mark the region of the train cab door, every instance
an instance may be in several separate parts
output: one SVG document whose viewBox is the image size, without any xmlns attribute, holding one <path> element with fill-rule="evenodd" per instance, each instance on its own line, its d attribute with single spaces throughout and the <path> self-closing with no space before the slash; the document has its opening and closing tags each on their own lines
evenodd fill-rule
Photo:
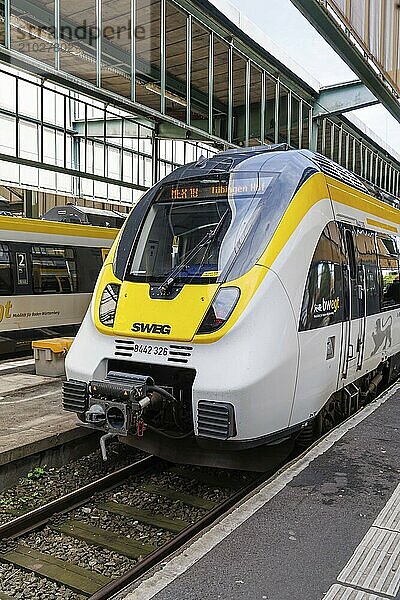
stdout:
<svg viewBox="0 0 400 600">
<path fill-rule="evenodd" d="M 358 372 L 362 369 L 365 353 L 366 319 L 367 313 L 366 298 L 366 269 L 359 251 L 362 247 L 361 232 L 349 225 L 345 225 L 342 230 L 347 259 L 347 265 L 345 265 L 344 282 L 346 300 L 346 311 L 343 326 L 343 335 L 341 375 L 342 382 L 351 382 L 358 378 Z"/>
</svg>

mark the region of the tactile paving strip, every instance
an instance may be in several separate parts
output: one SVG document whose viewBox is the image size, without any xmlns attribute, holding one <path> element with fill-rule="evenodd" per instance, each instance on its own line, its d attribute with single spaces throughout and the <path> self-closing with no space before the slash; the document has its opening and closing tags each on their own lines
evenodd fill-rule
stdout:
<svg viewBox="0 0 400 600">
<path fill-rule="evenodd" d="M 339 576 L 338 581 L 362 588 L 369 591 L 380 592 L 390 596 L 395 597 L 400 588 L 400 533 L 383 529 L 372 527 L 368 532 L 358 547 L 350 560 Z"/>
<path fill-rule="evenodd" d="M 393 495 L 385 507 L 381 512 L 375 521 L 374 526 L 398 532 L 400 533 L 400 484 L 396 489 Z"/>
<path fill-rule="evenodd" d="M 323 600 L 382 600 L 383 597 L 363 591 L 355 590 L 354 589 L 337 584 L 335 584 L 328 592 L 324 597 Z"/>
</svg>

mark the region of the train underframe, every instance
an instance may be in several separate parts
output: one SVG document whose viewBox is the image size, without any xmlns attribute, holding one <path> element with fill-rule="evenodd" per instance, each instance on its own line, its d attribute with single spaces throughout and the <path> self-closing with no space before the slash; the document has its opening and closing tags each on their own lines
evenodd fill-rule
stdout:
<svg viewBox="0 0 400 600">
<path fill-rule="evenodd" d="M 174 462 L 214 467 L 264 472 L 278 467 L 292 454 L 305 448 L 371 401 L 383 390 L 400 376 L 400 353 L 379 365 L 375 370 L 334 393 L 324 406 L 314 418 L 306 422 L 259 439 L 238 442 L 233 439 L 217 439 L 193 434 L 192 387 L 196 374 L 194 370 L 137 363 L 126 363 L 122 361 L 110 361 L 108 374 L 105 380 L 91 382 L 86 388 L 86 410 L 78 415 L 86 426 L 105 432 L 101 443 L 104 457 L 106 457 L 106 444 L 110 439 L 118 437 L 119 441 Z M 73 381 L 66 385 L 75 385 L 79 382 Z"/>
</svg>

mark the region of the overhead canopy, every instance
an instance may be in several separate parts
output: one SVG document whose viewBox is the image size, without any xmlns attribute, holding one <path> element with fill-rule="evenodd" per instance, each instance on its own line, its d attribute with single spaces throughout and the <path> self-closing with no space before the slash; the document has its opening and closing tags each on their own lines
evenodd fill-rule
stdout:
<svg viewBox="0 0 400 600">
<path fill-rule="evenodd" d="M 400 120 L 400 6 L 398 0 L 326 0 L 322 2 L 318 0 L 291 0 L 294 4 L 323 36 L 357 75 L 399 122 Z"/>
</svg>

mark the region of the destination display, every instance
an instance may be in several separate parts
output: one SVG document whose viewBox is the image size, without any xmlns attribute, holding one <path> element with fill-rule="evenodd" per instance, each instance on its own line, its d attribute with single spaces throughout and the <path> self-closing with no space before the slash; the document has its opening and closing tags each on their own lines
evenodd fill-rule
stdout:
<svg viewBox="0 0 400 600">
<path fill-rule="evenodd" d="M 247 178 L 239 179 L 235 182 L 213 182 L 209 181 L 176 183 L 169 185 L 163 187 L 157 200 L 159 202 L 191 201 L 194 200 L 205 200 L 226 199 L 230 196 L 245 195 L 249 195 L 253 196 L 257 193 L 264 192 L 272 179 L 268 177 L 260 181 L 256 178 Z"/>
</svg>

